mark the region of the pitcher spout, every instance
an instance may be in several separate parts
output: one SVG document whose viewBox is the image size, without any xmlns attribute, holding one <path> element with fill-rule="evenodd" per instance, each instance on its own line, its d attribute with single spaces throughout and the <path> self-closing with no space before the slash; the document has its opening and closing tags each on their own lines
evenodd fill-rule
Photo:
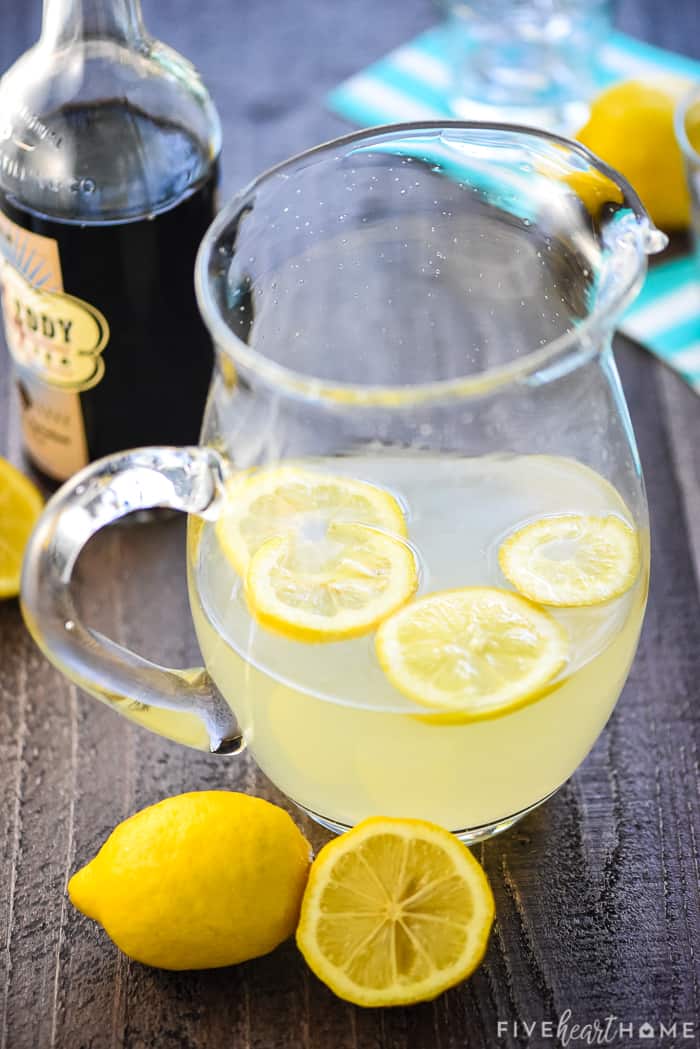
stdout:
<svg viewBox="0 0 700 1049">
<path fill-rule="evenodd" d="M 647 219 L 642 225 L 641 232 L 641 242 L 644 250 L 647 255 L 658 254 L 666 248 L 669 242 L 668 236 L 662 231 L 656 227 Z"/>
<path fill-rule="evenodd" d="M 628 266 L 643 264 L 645 257 L 663 251 L 669 243 L 669 237 L 654 225 L 650 217 L 639 201 L 637 207 L 630 206 L 619 209 L 609 218 L 602 231 L 602 243 L 607 251 L 618 278 L 621 280 Z"/>
</svg>

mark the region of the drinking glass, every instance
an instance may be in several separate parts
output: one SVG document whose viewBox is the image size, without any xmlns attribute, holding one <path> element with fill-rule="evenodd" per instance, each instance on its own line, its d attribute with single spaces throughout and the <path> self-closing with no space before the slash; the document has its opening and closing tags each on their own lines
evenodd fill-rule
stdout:
<svg viewBox="0 0 700 1049">
<path fill-rule="evenodd" d="M 455 116 L 467 119 L 503 120 L 573 133 L 585 123 L 588 115 L 588 102 L 595 90 L 595 71 L 600 51 L 611 29 L 611 0 L 443 0 L 448 17 L 451 78 L 448 106 Z"/>
<path fill-rule="evenodd" d="M 696 257 L 700 263 L 700 85 L 696 84 L 682 100 L 676 111 L 676 135 L 683 153 L 691 204 L 691 221 Z"/>
<path fill-rule="evenodd" d="M 640 463 L 611 348 L 614 321 L 643 281 L 647 255 L 665 244 L 627 183 L 577 143 L 531 130 L 463 123 L 397 125 L 349 135 L 276 166 L 239 193 L 215 220 L 201 246 L 196 269 L 197 295 L 218 353 L 199 447 L 139 449 L 103 459 L 80 473 L 50 500 L 29 545 L 21 588 L 27 626 L 47 656 L 78 685 L 132 720 L 175 740 L 224 756 L 248 747 L 266 776 L 313 817 L 338 832 L 373 814 L 427 818 L 473 841 L 503 829 L 548 797 L 575 771 L 599 735 L 619 695 L 635 651 L 646 599 L 649 559 L 647 511 Z M 498 564 L 499 543 L 525 522 L 566 513 L 617 516 L 638 534 L 641 564 L 630 590 L 605 604 L 543 612 L 567 640 L 568 658 L 548 686 L 503 709 L 436 708 L 408 695 L 376 645 L 394 616 L 426 596 L 477 586 L 514 595 Z M 80 550 L 96 531 L 128 513 L 159 505 L 189 513 L 187 561 L 192 615 L 206 668 L 171 670 L 130 652 L 81 623 L 71 596 L 71 574 Z M 427 653 L 437 677 L 466 645 L 456 672 L 469 674 L 470 644 L 458 625 Z"/>
</svg>

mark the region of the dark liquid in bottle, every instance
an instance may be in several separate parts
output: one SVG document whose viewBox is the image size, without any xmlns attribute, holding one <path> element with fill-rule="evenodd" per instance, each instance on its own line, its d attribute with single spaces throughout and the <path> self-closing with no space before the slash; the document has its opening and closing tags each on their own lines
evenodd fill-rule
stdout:
<svg viewBox="0 0 700 1049">
<path fill-rule="evenodd" d="M 213 364 L 212 343 L 199 314 L 194 295 L 193 270 L 197 248 L 214 215 L 218 169 L 215 163 L 204 178 L 153 214 L 112 221 L 96 221 L 82 214 L 79 219 L 49 217 L 17 200 L 17 194 L 0 194 L 0 208 L 16 225 L 57 241 L 64 291 L 98 308 L 109 324 L 109 339 L 103 351 L 104 374 L 96 386 L 79 393 L 89 460 L 118 450 L 148 444 L 196 444 Z M 111 104 L 82 110 L 72 109 L 60 115 L 70 127 L 76 143 L 83 141 L 80 126 L 100 121 L 104 151 L 96 163 L 93 146 L 91 165 L 121 163 L 119 134 L 124 128 L 124 109 Z M 192 138 L 180 129 L 158 124 L 131 109 L 128 114 L 131 128 L 135 123 L 145 151 L 164 148 L 172 158 L 171 171 L 181 177 L 198 149 Z M 124 212 L 135 172 L 127 169 L 124 184 L 125 202 L 115 202 Z M 154 200 L 164 200 L 172 186 L 151 186 Z M 58 210 L 66 206 L 60 193 L 53 201 Z M 94 208 L 100 208 L 99 188 L 94 195 Z M 20 396 L 30 396 L 20 383 Z M 143 170 L 139 192 L 143 194 Z"/>
</svg>

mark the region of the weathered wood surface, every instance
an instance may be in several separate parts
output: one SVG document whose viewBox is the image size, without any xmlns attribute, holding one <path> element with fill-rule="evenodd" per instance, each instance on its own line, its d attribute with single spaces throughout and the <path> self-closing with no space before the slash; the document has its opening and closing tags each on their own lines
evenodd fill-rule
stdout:
<svg viewBox="0 0 700 1049">
<path fill-rule="evenodd" d="M 168 975 L 126 961 L 95 926 L 72 910 L 63 891 L 70 872 L 92 855 L 114 824 L 138 808 L 182 789 L 235 786 L 281 800 L 248 758 L 227 763 L 189 752 L 140 731 L 76 692 L 37 652 L 23 627 L 15 602 L 0 604 L 0 1049 L 452 1049 L 557 1045 L 540 1025 L 572 1010 L 571 1024 L 618 1016 L 626 1024 L 677 1022 L 677 1038 L 640 1040 L 613 1025 L 609 1046 L 700 1046 L 700 973 L 698 741 L 700 671 L 700 400 L 636 347 L 620 343 L 618 356 L 645 467 L 653 522 L 652 592 L 641 647 L 619 706 L 588 762 L 554 799 L 508 834 L 477 850 L 489 873 L 497 899 L 498 921 L 485 964 L 470 982 L 432 1003 L 406 1010 L 362 1011 L 342 1004 L 308 973 L 291 943 L 266 958 L 227 971 Z M 230 5 L 217 0 L 173 0 L 145 2 L 149 25 L 206 70 L 224 120 L 225 193 L 273 161 L 342 130 L 342 124 L 322 108 L 322 94 L 349 73 L 429 24 L 436 14 L 428 0 L 358 0 L 344 5 L 305 0 Z M 173 522 L 106 533 L 90 547 L 81 564 L 86 618 L 116 639 L 176 666 L 198 659 L 185 596 L 182 523 Z M 653 0 L 620 3 L 619 23 L 643 37 L 700 56 L 700 7 L 692 0 L 661 7 Z M 33 40 L 38 23 L 38 4 L 3 4 L 0 70 Z M 5 354 L 0 357 L 0 452 L 20 460 Z M 323 835 L 294 814 L 317 844 Z M 682 1038 L 682 1022 L 696 1025 L 690 1037 Z M 529 1038 L 524 1023 L 538 1028 Z"/>
</svg>

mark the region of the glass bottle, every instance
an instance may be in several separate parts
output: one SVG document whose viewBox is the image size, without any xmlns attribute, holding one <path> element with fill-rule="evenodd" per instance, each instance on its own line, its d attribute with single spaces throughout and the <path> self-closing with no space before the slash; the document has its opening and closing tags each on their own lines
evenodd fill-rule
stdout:
<svg viewBox="0 0 700 1049">
<path fill-rule="evenodd" d="M 221 130 L 214 104 L 191 63 L 149 35 L 142 23 L 139 0 L 45 0 L 42 31 L 38 42 L 13 65 L 0 82 L 0 241 L 5 329 L 20 398 L 25 450 L 37 468 L 54 481 L 62 481 L 90 460 L 120 449 L 143 444 L 196 443 L 212 365 L 212 345 L 196 309 L 192 271 L 197 247 L 214 214 Z"/>
</svg>

